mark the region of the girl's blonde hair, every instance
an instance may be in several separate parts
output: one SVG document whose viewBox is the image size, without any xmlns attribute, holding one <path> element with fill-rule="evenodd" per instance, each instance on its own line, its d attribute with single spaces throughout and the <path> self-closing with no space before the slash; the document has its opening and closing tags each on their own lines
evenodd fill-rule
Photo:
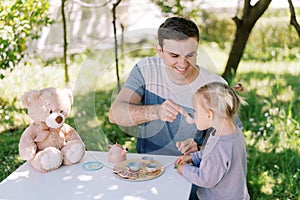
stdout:
<svg viewBox="0 0 300 200">
<path fill-rule="evenodd" d="M 205 85 L 198 89 L 196 93 L 195 94 L 194 99 L 200 97 L 198 98 L 202 100 L 199 102 L 194 102 L 197 103 L 201 103 L 202 106 L 208 110 L 212 110 L 213 111 L 220 116 L 227 117 L 234 120 L 234 116 L 238 113 L 239 108 L 241 104 L 243 105 L 248 104 L 233 90 L 239 91 L 243 91 L 243 87 L 241 83 L 239 83 L 232 88 L 231 88 L 226 84 L 218 82 L 212 82 Z M 223 115 L 226 114 L 225 116 Z"/>
</svg>

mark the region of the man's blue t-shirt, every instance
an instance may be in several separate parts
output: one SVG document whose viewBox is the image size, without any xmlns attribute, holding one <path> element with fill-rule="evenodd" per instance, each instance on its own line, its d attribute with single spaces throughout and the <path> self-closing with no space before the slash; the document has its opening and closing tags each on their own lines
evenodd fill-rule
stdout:
<svg viewBox="0 0 300 200">
<path fill-rule="evenodd" d="M 128 88 L 136 92 L 142 99 L 141 105 L 149 105 L 162 104 L 166 99 L 170 99 L 174 102 L 179 105 L 187 112 L 194 116 L 194 111 L 192 103 L 193 94 L 202 86 L 210 82 L 221 82 L 226 83 L 226 81 L 221 77 L 199 66 L 199 75 L 194 81 L 189 84 L 183 85 L 177 85 L 169 79 L 165 66 L 162 59 L 158 57 L 147 57 L 138 62 L 131 71 L 127 80 L 123 87 Z M 198 142 L 204 141 L 204 136 L 202 132 L 197 130 L 195 124 L 189 125 L 180 113 L 173 122 L 166 122 L 159 120 L 152 121 L 139 125 L 138 136 L 136 147 L 138 153 L 145 153 L 167 155 L 179 155 L 181 154 L 177 149 L 175 145 L 177 141 L 182 141 L 188 138 L 197 138 Z"/>
</svg>

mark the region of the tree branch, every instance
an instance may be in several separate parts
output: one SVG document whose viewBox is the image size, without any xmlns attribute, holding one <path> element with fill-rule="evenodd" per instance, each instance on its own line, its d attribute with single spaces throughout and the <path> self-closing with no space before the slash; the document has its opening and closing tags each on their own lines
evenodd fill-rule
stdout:
<svg viewBox="0 0 300 200">
<path fill-rule="evenodd" d="M 290 24 L 295 28 L 297 32 L 299 37 L 300 37 L 300 27 L 297 21 L 295 12 L 294 7 L 292 1 L 293 0 L 288 0 L 290 12 L 291 14 Z"/>
<path fill-rule="evenodd" d="M 80 0 L 71 0 L 74 2 L 78 4 L 83 7 L 92 8 L 99 7 L 103 7 L 110 3 L 112 0 L 109 0 L 103 3 L 95 4 L 91 3 L 87 3 Z"/>
<path fill-rule="evenodd" d="M 256 2 L 254 6 L 253 7 L 250 3 L 251 0 L 244 0 L 244 10 L 243 15 L 241 21 L 246 24 L 249 24 L 251 28 L 256 22 L 258 20 L 268 7 L 272 0 L 260 0 Z"/>
<path fill-rule="evenodd" d="M 116 71 L 118 87 L 118 91 L 120 91 L 121 88 L 120 83 L 119 73 L 118 56 L 118 46 L 117 37 L 116 33 L 117 35 L 116 24 L 116 11 L 117 7 L 121 2 L 123 0 L 119 0 L 115 3 L 113 3 L 112 13 L 113 15 L 113 22 L 112 20 L 114 30 L 114 34 L 115 48 L 115 57 L 116 67 Z"/>
<path fill-rule="evenodd" d="M 231 19 L 235 22 L 237 28 L 240 27 L 241 23 L 241 20 L 236 16 Z"/>
<path fill-rule="evenodd" d="M 270 4 L 272 0 L 260 0 L 253 6 L 253 10 L 255 10 L 257 11 L 253 13 L 257 13 L 259 15 L 255 17 L 258 18 L 264 13 L 264 12 L 268 7 Z"/>
<path fill-rule="evenodd" d="M 250 13 L 251 3 L 250 5 L 251 0 L 244 0 L 244 4 L 243 13 L 244 15 L 248 15 L 249 11 Z"/>
</svg>

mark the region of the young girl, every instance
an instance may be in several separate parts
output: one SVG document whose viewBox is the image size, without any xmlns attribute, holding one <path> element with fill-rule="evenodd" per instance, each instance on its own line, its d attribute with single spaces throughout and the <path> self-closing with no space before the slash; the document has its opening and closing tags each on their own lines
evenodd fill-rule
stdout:
<svg viewBox="0 0 300 200">
<path fill-rule="evenodd" d="M 175 163 L 177 171 L 194 184 L 198 186 L 197 193 L 199 199 L 210 200 L 208 199 L 239 200 L 250 199 L 247 188 L 246 181 L 247 165 L 246 150 L 243 133 L 234 122 L 234 118 L 239 108 L 240 104 L 247 104 L 230 87 L 222 83 L 212 82 L 200 88 L 193 96 L 193 104 L 195 109 L 194 122 L 199 130 L 204 130 L 211 127 L 213 128 L 203 149 L 197 152 L 189 154 L 185 154 L 178 159 Z"/>
</svg>

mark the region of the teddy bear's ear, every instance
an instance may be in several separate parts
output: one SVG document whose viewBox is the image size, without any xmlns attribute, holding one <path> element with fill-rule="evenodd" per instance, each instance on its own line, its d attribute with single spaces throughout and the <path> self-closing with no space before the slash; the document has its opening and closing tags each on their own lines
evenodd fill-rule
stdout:
<svg viewBox="0 0 300 200">
<path fill-rule="evenodd" d="M 73 94 L 71 89 L 67 88 L 64 89 L 66 93 L 69 97 L 71 105 L 73 105 Z"/>
<path fill-rule="evenodd" d="M 30 90 L 32 91 L 25 92 L 23 96 L 21 97 L 22 103 L 26 108 L 28 108 L 30 104 L 34 101 L 39 98 L 40 94 L 40 92 L 36 90 Z"/>
</svg>

